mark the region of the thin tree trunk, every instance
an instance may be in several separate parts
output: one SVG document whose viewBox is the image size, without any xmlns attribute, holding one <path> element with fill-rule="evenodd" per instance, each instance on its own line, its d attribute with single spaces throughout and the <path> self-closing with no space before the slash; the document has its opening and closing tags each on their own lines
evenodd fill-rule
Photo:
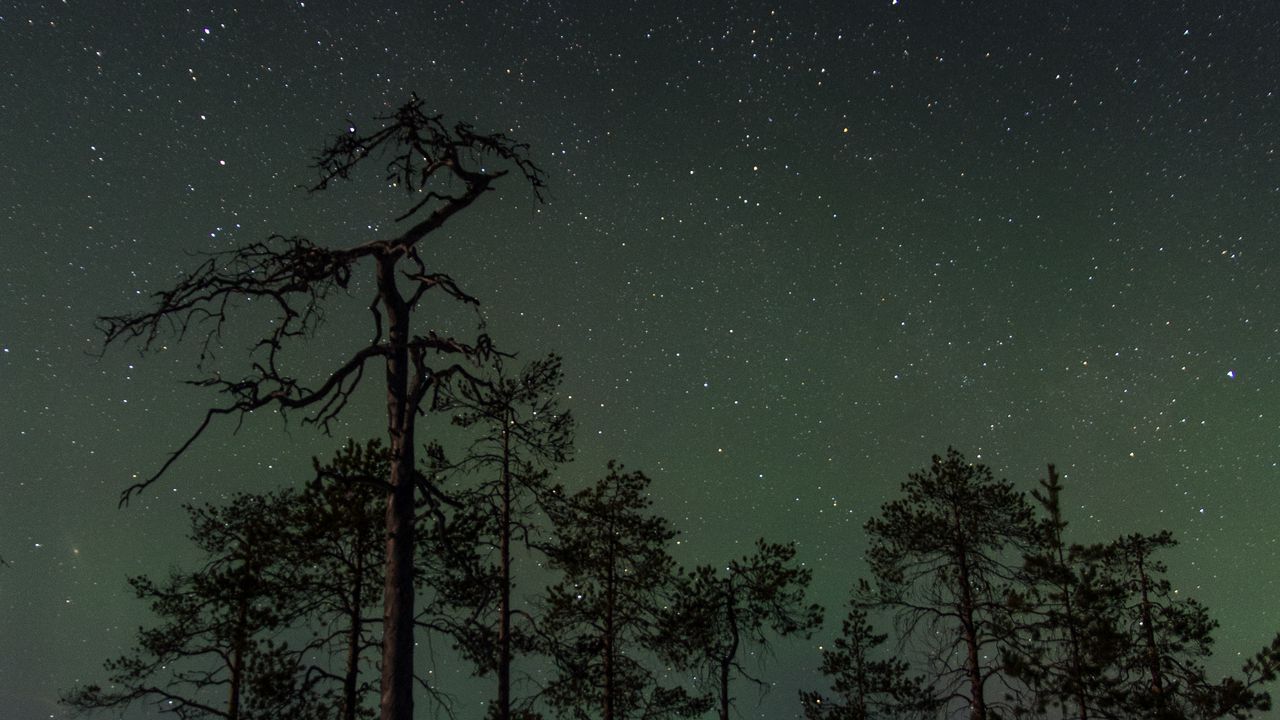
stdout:
<svg viewBox="0 0 1280 720">
<path fill-rule="evenodd" d="M 719 682 L 720 704 L 719 720 L 728 720 L 730 704 L 729 683 L 732 664 L 739 646 L 739 635 L 737 625 L 736 606 L 732 583 L 732 577 L 726 581 L 726 596 L 727 622 L 731 637 L 731 643 L 726 653 L 721 657 Z"/>
<path fill-rule="evenodd" d="M 865 648 L 860 648 L 854 656 L 856 667 L 856 683 L 854 703 L 851 708 L 854 712 L 853 717 L 859 720 L 864 720 L 868 718 L 867 697 L 871 691 L 868 685 L 867 674 L 865 664 Z"/>
<path fill-rule="evenodd" d="M 501 492 L 500 558 L 501 571 L 498 681 L 498 720 L 509 720 L 511 711 L 510 683 L 511 655 L 510 621 L 511 571 L 510 543 L 511 537 L 511 497 L 509 411 L 504 413 L 502 433 L 503 446 Z"/>
<path fill-rule="evenodd" d="M 616 555 L 614 544 L 615 540 L 611 522 L 608 528 L 609 536 L 607 540 L 609 544 L 608 570 L 606 576 L 605 599 L 605 613 L 603 645 L 603 693 L 602 702 L 603 720 L 614 720 L 614 659 L 615 591 L 614 562 Z"/>
<path fill-rule="evenodd" d="M 1135 543 L 1135 560 L 1139 578 L 1141 595 L 1140 618 L 1144 631 L 1145 653 L 1151 680 L 1151 690 L 1158 698 L 1163 698 L 1164 687 L 1159 652 L 1156 643 L 1149 591 L 1149 580 L 1145 570 L 1144 561 L 1145 550 L 1141 548 Z"/>
<path fill-rule="evenodd" d="M 1081 659 L 1083 655 L 1075 613 L 1072 600 L 1072 592 L 1076 589 L 1069 579 L 1067 585 L 1064 589 L 1064 611 L 1066 616 L 1069 642 L 1070 646 L 1070 666 L 1074 688 L 1075 699 L 1077 703 L 1077 720 L 1088 720 L 1089 716 L 1087 702 L 1082 675 L 1082 664 Z M 1066 559 L 1064 555 L 1060 529 L 1055 531 L 1056 537 L 1058 561 L 1061 568 L 1066 568 Z"/>
<path fill-rule="evenodd" d="M 978 641 L 974 617 L 974 608 L 971 590 L 968 585 L 968 568 L 962 564 L 958 580 L 962 585 L 961 618 L 963 637 L 966 647 L 966 675 L 971 688 L 971 720 L 986 720 L 987 714 L 978 654 Z"/>
<path fill-rule="evenodd" d="M 965 673 L 970 686 L 971 720 L 986 720 L 987 715 L 979 657 L 979 644 L 975 618 L 975 602 L 973 597 L 967 551 L 963 541 L 960 518 L 957 514 L 954 518 L 956 538 L 957 562 L 957 578 L 960 594 L 960 618 L 962 629 L 962 635 L 966 648 Z"/>
<path fill-rule="evenodd" d="M 1060 588 L 1063 593 L 1063 599 L 1070 651 L 1069 661 L 1075 699 L 1077 703 L 1077 720 L 1088 720 L 1087 700 L 1082 679 L 1082 652 L 1078 626 L 1073 604 L 1073 593 L 1076 588 L 1069 568 L 1062 535 L 1063 525 L 1059 500 L 1059 477 L 1052 462 L 1048 467 L 1049 482 L 1046 486 L 1050 493 L 1049 500 L 1054 544 L 1053 549 L 1059 566 L 1064 572 L 1063 577 L 1068 578 Z"/>
<path fill-rule="evenodd" d="M 355 555 L 354 582 L 350 601 L 348 642 L 344 676 L 342 716 L 343 720 L 355 720 L 357 704 L 357 691 L 362 623 L 364 564 L 364 541 L 362 537 L 355 545 Z"/>
<path fill-rule="evenodd" d="M 247 590 L 242 583 L 238 598 L 236 624 L 233 630 L 234 634 L 233 643 L 228 695 L 227 720 L 238 720 L 242 685 L 243 683 L 245 647 L 247 643 L 246 630 L 249 603 Z"/>
<path fill-rule="evenodd" d="M 413 720 L 414 646 L 413 640 L 414 626 L 414 431 L 415 409 L 409 401 L 409 310 L 395 284 L 395 254 L 378 257 L 377 278 L 380 298 L 388 316 L 388 350 L 386 370 L 388 419 L 390 446 L 390 487 L 386 515 L 386 559 L 381 689 L 381 720 Z"/>
</svg>

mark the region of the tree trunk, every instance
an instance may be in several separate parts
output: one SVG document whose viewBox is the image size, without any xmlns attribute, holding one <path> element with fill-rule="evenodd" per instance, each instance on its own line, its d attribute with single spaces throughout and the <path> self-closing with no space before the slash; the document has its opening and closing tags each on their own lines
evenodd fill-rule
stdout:
<svg viewBox="0 0 1280 720">
<path fill-rule="evenodd" d="M 236 624 L 233 630 L 233 644 L 228 693 L 227 720 L 238 720 L 244 669 L 244 656 L 247 642 L 246 631 L 249 601 L 247 588 L 242 584 L 237 601 L 237 611 Z"/>
<path fill-rule="evenodd" d="M 509 410 L 504 413 L 504 424 L 502 430 L 503 449 L 501 491 L 500 556 L 501 573 L 498 677 L 498 720 L 510 720 L 511 707 L 510 688 L 511 653 L 510 623 L 511 569 L 510 545 L 511 535 L 511 496 Z"/>
<path fill-rule="evenodd" d="M 1151 692 L 1159 698 L 1158 702 L 1163 703 L 1163 695 L 1164 689 L 1159 650 L 1156 643 L 1149 591 L 1149 579 L 1145 571 L 1145 549 L 1134 543 L 1134 549 L 1135 561 L 1140 583 L 1141 603 L 1140 608 L 1140 618 L 1143 628 L 1146 659 L 1151 680 Z"/>
<path fill-rule="evenodd" d="M 866 654 L 866 648 L 860 646 L 854 657 L 856 671 L 855 675 L 856 681 L 855 692 L 851 709 L 853 713 L 852 717 L 861 720 L 868 718 L 867 699 L 872 690 L 869 686 L 865 664 Z"/>
<path fill-rule="evenodd" d="M 732 666 L 739 644 L 739 635 L 737 626 L 736 605 L 732 584 L 732 577 L 726 581 L 726 591 L 725 595 L 727 622 L 731 637 L 731 643 L 725 654 L 721 657 L 719 682 L 720 708 L 719 716 L 720 720 L 728 720 L 730 704 L 729 683 Z"/>
<path fill-rule="evenodd" d="M 388 427 L 390 446 L 390 487 L 386 515 L 386 555 L 381 690 L 381 720 L 413 720 L 414 646 L 414 536 L 415 462 L 414 433 L 415 409 L 409 401 L 409 311 L 395 283 L 395 253 L 378 257 L 377 282 L 381 301 L 387 313 L 388 327 L 388 352 L 386 364 Z"/>
<path fill-rule="evenodd" d="M 360 537 L 355 546 L 355 557 L 354 580 L 350 601 L 348 641 L 343 688 L 342 720 L 355 720 L 357 706 L 357 686 L 359 674 L 359 663 L 362 626 L 364 564 L 364 538 Z"/>
<path fill-rule="evenodd" d="M 967 552 L 962 540 L 959 517 L 955 517 L 957 537 L 957 579 L 960 595 L 960 618 L 962 629 L 962 635 L 966 648 L 965 673 L 970 686 L 971 720 L 986 720 L 987 716 L 979 656 L 979 641 L 975 618 L 975 603 L 971 586 Z"/>
<path fill-rule="evenodd" d="M 615 605 L 615 570 L 614 565 L 616 554 L 614 545 L 615 541 L 612 523 L 607 528 L 609 535 L 607 539 L 609 550 L 605 592 L 605 611 L 603 641 L 603 673 L 602 720 L 614 720 L 614 685 Z"/>
<path fill-rule="evenodd" d="M 1070 650 L 1070 669 L 1074 686 L 1074 693 L 1077 704 L 1077 720 L 1088 720 L 1089 716 L 1086 692 L 1084 688 L 1082 659 L 1083 653 L 1077 618 L 1072 600 L 1072 594 L 1076 589 L 1075 584 L 1069 579 L 1063 589 L 1064 609 L 1067 625 Z M 1055 525 L 1055 537 L 1058 564 L 1062 568 L 1067 568 L 1067 559 L 1064 554 L 1060 525 Z M 1050 473 L 1054 466 L 1050 465 Z"/>
<path fill-rule="evenodd" d="M 1059 476 L 1053 463 L 1049 463 L 1047 469 L 1048 483 L 1044 485 L 1049 493 L 1047 498 L 1053 537 L 1053 550 L 1058 567 L 1063 571 L 1062 577 L 1066 578 L 1059 587 L 1063 598 L 1063 611 L 1065 615 L 1069 646 L 1069 665 L 1072 681 L 1074 685 L 1073 692 L 1077 707 L 1076 717 L 1080 720 L 1089 720 L 1087 698 L 1082 680 L 1083 670 L 1082 660 L 1083 654 L 1078 622 L 1073 603 L 1073 595 L 1078 585 L 1069 566 L 1062 533 L 1065 524 L 1062 520 L 1059 496 L 1060 490 Z"/>
</svg>

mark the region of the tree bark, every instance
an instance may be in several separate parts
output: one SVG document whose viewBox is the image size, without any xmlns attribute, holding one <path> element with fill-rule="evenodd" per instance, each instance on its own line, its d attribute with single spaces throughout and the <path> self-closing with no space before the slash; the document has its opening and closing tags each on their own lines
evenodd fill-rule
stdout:
<svg viewBox="0 0 1280 720">
<path fill-rule="evenodd" d="M 227 720 L 238 720 L 241 690 L 243 684 L 244 666 L 244 656 L 247 643 L 246 632 L 249 600 L 247 590 L 242 579 L 237 606 L 236 624 L 233 630 L 234 634 L 228 693 Z"/>
<path fill-rule="evenodd" d="M 396 286 L 395 267 L 398 252 L 390 251 L 378 257 L 377 274 L 378 291 L 388 319 L 388 351 L 386 365 L 388 428 L 390 443 L 390 487 L 386 515 L 386 567 L 384 593 L 384 632 L 382 649 L 381 720 L 413 720 L 414 645 L 414 480 L 415 468 L 414 425 L 416 410 L 409 401 L 409 309 Z"/>
</svg>

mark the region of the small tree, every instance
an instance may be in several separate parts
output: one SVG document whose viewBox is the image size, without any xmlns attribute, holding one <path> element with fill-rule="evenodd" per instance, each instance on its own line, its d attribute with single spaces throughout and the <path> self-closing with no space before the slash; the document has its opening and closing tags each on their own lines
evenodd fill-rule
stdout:
<svg viewBox="0 0 1280 720">
<path fill-rule="evenodd" d="M 957 450 L 949 449 L 945 458 L 934 456 L 928 469 L 910 475 L 902 487 L 905 497 L 883 505 L 880 515 L 866 523 L 871 545 L 868 557 L 875 582 L 860 584 L 860 602 L 865 606 L 893 611 L 906 638 L 927 652 L 937 676 L 942 697 L 962 700 L 970 709 L 972 720 L 989 720 L 986 683 L 1001 672 L 1001 628 L 1009 627 L 1007 598 L 1022 554 L 1030 549 L 1037 537 L 1032 508 L 1007 480 L 996 480 L 986 465 L 969 463 Z"/>
<path fill-rule="evenodd" d="M 340 657 L 339 669 L 312 664 L 310 671 L 338 685 L 334 702 L 340 720 L 353 720 L 374 715 L 363 702 L 375 688 L 362 677 L 362 667 L 379 645 L 381 620 L 376 609 L 381 608 L 385 513 L 385 494 L 380 486 L 387 473 L 388 452 L 376 438 L 362 445 L 350 440 L 326 465 L 314 460 L 316 476 L 288 507 L 288 515 L 280 519 L 290 536 L 285 558 L 296 573 L 293 596 L 296 614 L 308 621 L 316 634 L 307 649 Z"/>
<path fill-rule="evenodd" d="M 1115 664 L 1116 686 L 1111 704 L 1129 717 L 1180 720 L 1195 718 L 1245 717 L 1270 706 L 1270 697 L 1258 687 L 1275 678 L 1277 655 L 1274 642 L 1244 666 L 1244 679 L 1227 678 L 1216 684 L 1207 678 L 1203 663 L 1211 654 L 1216 623 L 1202 604 L 1177 593 L 1165 575 L 1167 567 L 1155 554 L 1177 545 L 1170 532 L 1164 531 L 1153 535 L 1131 534 L 1095 550 L 1122 595 L 1119 620 L 1124 643 Z"/>
<path fill-rule="evenodd" d="M 208 408 L 194 432 L 153 475 L 123 491 L 122 502 L 148 487 L 176 461 L 220 415 L 242 416 L 262 408 L 309 413 L 303 420 L 326 430 L 353 396 L 372 362 L 384 365 L 388 424 L 388 475 L 383 484 L 387 499 L 385 520 L 384 629 L 381 665 L 382 720 L 411 720 L 413 715 L 414 651 L 414 520 L 419 476 L 415 468 L 416 420 L 443 379 L 467 374 L 466 363 L 491 357 L 493 347 L 485 335 L 468 344 L 413 323 L 421 300 L 433 289 L 469 306 L 479 304 L 448 275 L 429 269 L 419 250 L 420 242 L 488 193 L 499 179 L 514 170 L 541 200 L 543 175 L 521 145 L 500 134 L 479 134 L 466 122 L 447 126 L 439 115 L 427 115 L 416 96 L 381 120 L 382 127 L 363 134 L 352 124 L 317 156 L 314 165 L 320 175 L 311 190 L 322 191 L 338 180 L 348 178 L 372 156 L 387 157 L 385 180 L 409 193 L 409 207 L 395 219 L 409 224 L 395 237 L 359 242 L 345 249 L 328 249 L 299 236 L 277 236 L 211 256 L 169 290 L 157 292 L 155 308 L 144 312 L 99 318 L 106 344 L 136 341 L 144 352 L 158 346 L 161 336 L 204 333 L 200 368 L 209 363 L 238 300 L 256 300 L 276 312 L 269 329 L 255 345 L 246 374 L 215 372 L 194 384 L 220 391 L 228 402 Z M 330 372 L 315 378 L 294 377 L 287 369 L 286 350 L 312 334 L 322 320 L 326 302 L 334 292 L 345 290 L 358 266 L 368 267 L 374 287 L 371 339 Z"/>
<path fill-rule="evenodd" d="M 665 630 L 663 620 L 678 573 L 666 545 L 676 535 L 663 518 L 649 514 L 648 478 L 638 472 L 627 473 L 611 461 L 605 478 L 552 507 L 556 536 L 548 553 L 552 568 L 563 572 L 563 580 L 547 590 L 547 606 L 541 631 L 558 672 L 546 689 L 546 698 L 561 715 L 577 720 L 682 717 L 693 717 L 710 707 L 709 697 L 692 697 L 683 688 L 662 686 L 658 673 L 642 661 L 646 654 L 661 660 L 677 656 L 671 644 L 680 641 Z"/>
<path fill-rule="evenodd" d="M 496 670 L 497 696 L 492 715 L 501 720 L 510 720 L 512 713 L 513 605 L 513 541 L 529 546 L 539 509 L 562 494 L 549 483 L 550 470 L 571 458 L 573 423 L 571 414 L 559 406 L 558 390 L 562 375 L 560 358 L 553 354 L 524 366 L 513 376 L 508 373 L 502 357 L 494 358 L 492 375 L 485 384 L 453 383 L 446 387 L 437 408 L 454 414 L 455 425 L 480 431 L 454 469 L 482 476 L 482 480 L 466 501 L 479 507 L 481 531 L 499 554 L 494 582 L 497 588 L 496 620 L 485 625 L 495 637 L 479 659 L 482 671 Z"/>
<path fill-rule="evenodd" d="M 273 528 L 286 503 L 280 496 L 237 495 L 227 507 L 186 507 L 192 523 L 192 539 L 207 557 L 205 565 L 196 572 L 174 572 L 165 582 L 157 583 L 145 576 L 130 578 L 129 583 L 162 622 L 157 627 L 139 630 L 137 646 L 132 653 L 106 663 L 110 684 L 85 686 L 63 696 L 62 702 L 79 711 L 115 710 L 121 713 L 136 703 L 149 703 L 182 719 L 212 717 L 230 720 L 255 720 L 280 717 L 311 718 L 322 712 L 303 677 L 296 653 L 272 639 L 286 625 L 291 583 L 280 572 L 280 536 Z"/>
<path fill-rule="evenodd" d="M 833 693 L 839 698 L 834 700 L 817 691 L 801 691 L 800 695 L 806 720 L 894 720 L 911 717 L 925 718 L 935 714 L 940 703 L 932 694 L 923 677 L 909 675 L 909 664 L 897 658 L 876 659 L 875 655 L 888 637 L 884 634 L 876 634 L 867 619 L 866 613 L 855 605 L 842 623 L 842 635 L 834 641 L 834 649 L 823 651 L 821 673 L 831 679 Z"/>
<path fill-rule="evenodd" d="M 1067 716 L 1084 720 L 1106 714 L 1098 712 L 1109 704 L 1115 680 L 1109 671 L 1122 650 L 1123 639 L 1118 629 L 1121 595 L 1114 583 L 1107 582 L 1096 559 L 1097 550 L 1068 545 L 1064 534 L 1067 524 L 1061 511 L 1061 479 L 1052 463 L 1046 479 L 1039 481 L 1043 490 L 1031 493 L 1045 513 L 1039 524 L 1038 542 L 1025 557 L 1018 589 L 1009 595 L 1015 626 L 1008 628 L 1003 660 L 1009 675 L 1031 689 L 1033 714 L 1041 717 L 1049 707 L 1058 707 Z"/>
<path fill-rule="evenodd" d="M 677 636 L 685 640 L 676 647 L 684 663 L 704 668 L 708 677 L 716 677 L 719 720 L 728 720 L 732 699 L 729 682 L 734 675 L 743 677 L 766 691 L 770 684 L 752 675 L 740 660 L 745 649 L 766 654 L 769 650 L 771 635 L 809 637 L 822 622 L 822 608 L 816 604 L 805 604 L 805 594 L 812 575 L 811 571 L 794 563 L 796 552 L 794 544 L 770 544 L 759 538 L 754 554 L 731 562 L 721 571 L 710 565 L 701 566 L 692 571 L 682 586 L 674 615 Z"/>
</svg>

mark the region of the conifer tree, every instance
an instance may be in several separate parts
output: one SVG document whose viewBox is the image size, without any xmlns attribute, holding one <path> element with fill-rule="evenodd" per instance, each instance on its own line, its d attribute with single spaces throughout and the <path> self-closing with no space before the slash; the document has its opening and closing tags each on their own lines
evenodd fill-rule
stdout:
<svg viewBox="0 0 1280 720">
<path fill-rule="evenodd" d="M 1003 660 L 1009 675 L 1030 689 L 1030 707 L 1024 708 L 1041 717 L 1050 707 L 1057 708 L 1065 717 L 1083 720 L 1106 715 L 1098 711 L 1106 704 L 1115 680 L 1109 671 L 1121 650 L 1123 639 L 1118 631 L 1119 592 L 1114 585 L 1105 581 L 1093 550 L 1066 543 L 1066 525 L 1061 506 L 1062 481 L 1054 466 L 1049 464 L 1047 478 L 1040 481 L 1041 489 L 1031 493 L 1045 513 L 1039 524 L 1038 542 L 1025 557 L 1019 587 L 1010 594 L 1013 627 L 1008 628 Z"/>
<path fill-rule="evenodd" d="M 339 720 L 350 720 L 376 716 L 376 688 L 362 671 L 376 656 L 381 637 L 382 571 L 386 493 L 383 484 L 388 471 L 388 452 L 376 438 L 360 445 L 351 439 L 326 465 L 313 459 L 317 475 L 289 506 L 284 531 L 291 534 L 284 560 L 295 568 L 294 596 L 298 612 L 316 635 L 307 648 L 328 657 L 339 657 L 338 667 L 312 662 L 310 671 L 338 686 L 330 694 Z"/>
<path fill-rule="evenodd" d="M 193 572 L 176 571 L 159 584 L 144 575 L 128 580 L 139 598 L 145 600 L 161 623 L 139 631 L 136 649 L 104 664 L 109 676 L 107 685 L 90 684 L 64 695 L 62 702 L 78 711 L 113 710 L 122 713 L 136 704 L 147 704 L 182 719 L 211 717 L 229 720 L 264 720 L 277 717 L 314 718 L 326 712 L 322 704 L 316 702 L 294 651 L 273 638 L 288 623 L 291 601 L 291 580 L 277 562 L 282 553 L 275 526 L 287 503 L 287 498 L 241 494 L 224 506 L 186 507 L 192 526 L 191 538 L 207 557 L 203 568 Z"/>
<path fill-rule="evenodd" d="M 692 696 L 681 687 L 663 685 L 661 664 L 679 655 L 671 646 L 679 641 L 662 623 L 679 572 L 666 547 L 675 534 L 664 519 L 649 513 L 648 478 L 638 472 L 627 472 L 611 461 L 605 478 L 551 508 L 556 534 L 548 553 L 551 567 L 562 572 L 563 580 L 548 589 L 541 633 L 558 672 L 545 690 L 546 699 L 561 716 L 578 720 L 622 720 L 696 716 L 711 706 L 708 696 Z"/>
<path fill-rule="evenodd" d="M 681 652 L 681 663 L 701 668 L 707 676 L 715 679 L 719 720 L 728 720 L 733 698 L 729 682 L 735 675 L 747 679 L 766 691 L 770 684 L 756 676 L 742 663 L 744 653 L 767 653 L 772 636 L 808 638 L 822 622 L 822 607 L 804 601 L 812 571 L 795 563 L 796 549 L 794 544 L 774 544 L 758 539 L 754 554 L 732 561 L 721 570 L 707 564 L 692 571 L 681 586 L 680 597 L 674 608 L 676 632 L 685 639 Z"/>
<path fill-rule="evenodd" d="M 887 635 L 875 633 L 865 612 L 855 604 L 842 623 L 842 634 L 835 640 L 833 649 L 823 651 L 821 672 L 831 680 L 834 699 L 816 691 L 801 691 L 800 696 L 806 720 L 892 720 L 929 717 L 935 714 L 940 703 L 927 685 L 924 677 L 910 675 L 908 663 L 896 657 L 877 659 L 877 655 L 887 639 Z"/>
<path fill-rule="evenodd" d="M 905 640 L 927 654 L 937 679 L 937 690 L 943 697 L 964 702 L 973 720 L 992 718 L 986 683 L 1003 671 L 1000 649 L 1010 610 L 1006 601 L 1021 557 L 1037 539 L 1033 511 L 1025 497 L 1006 480 L 996 480 L 986 465 L 969 463 L 957 450 L 949 449 L 945 458 L 935 455 L 929 468 L 911 475 L 902 488 L 905 497 L 883 505 L 880 516 L 866 523 L 871 545 L 868 557 L 875 582 L 860 584 L 860 601 L 865 607 L 894 611 Z"/>
<path fill-rule="evenodd" d="M 497 692 L 491 715 L 499 720 L 512 718 L 512 662 L 517 638 L 513 638 L 513 620 L 517 611 L 513 603 L 514 573 L 513 542 L 529 546 L 542 507 L 563 495 L 559 488 L 550 486 L 550 470 L 571 458 L 573 425 L 571 414 L 559 406 L 558 390 L 562 375 L 560 358 L 554 354 L 530 363 L 511 376 L 501 356 L 494 358 L 491 375 L 484 384 L 456 383 L 448 385 L 437 401 L 437 409 L 452 413 L 455 425 L 479 431 L 476 438 L 453 468 L 482 477 L 478 487 L 468 494 L 467 503 L 475 509 L 483 542 L 491 544 L 498 557 L 491 586 L 497 587 L 496 618 L 485 618 L 479 660 L 481 671 L 496 673 Z M 520 645 L 529 646 L 528 634 Z"/>
<path fill-rule="evenodd" d="M 1171 533 L 1164 531 L 1152 535 L 1130 534 L 1096 550 L 1111 579 L 1121 591 L 1120 628 L 1124 641 L 1114 669 L 1117 681 L 1111 705 L 1127 717 L 1163 720 L 1185 720 L 1196 718 L 1245 717 L 1270 705 L 1270 697 L 1257 686 L 1274 678 L 1276 654 L 1265 649 L 1244 666 L 1244 679 L 1227 678 L 1217 683 L 1207 678 L 1204 662 L 1210 657 L 1214 640 L 1212 632 L 1218 626 L 1202 604 L 1177 592 L 1165 575 L 1168 567 L 1156 555 L 1177 545 Z"/>
</svg>

